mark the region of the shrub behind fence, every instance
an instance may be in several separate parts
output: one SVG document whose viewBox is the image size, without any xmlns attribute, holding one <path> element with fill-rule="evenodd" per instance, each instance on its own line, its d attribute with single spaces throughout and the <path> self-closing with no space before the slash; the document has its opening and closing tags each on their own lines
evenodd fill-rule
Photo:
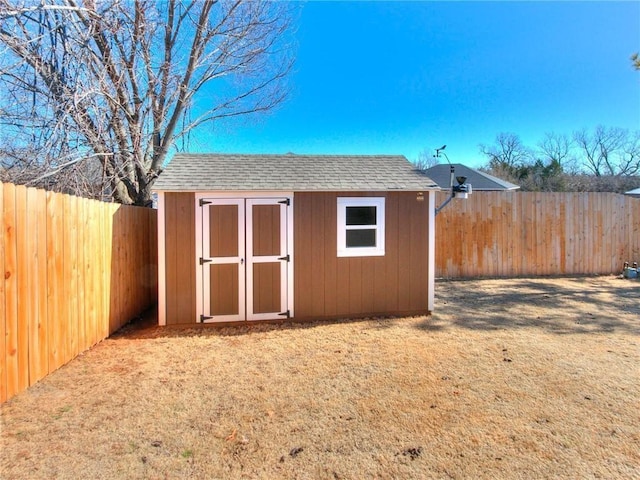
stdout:
<svg viewBox="0 0 640 480">
<path fill-rule="evenodd" d="M 4 274 L 0 281 L 0 403 L 14 396 L 100 341 L 155 303 L 157 295 L 156 280 L 157 257 L 156 236 L 156 210 L 106 203 L 26 187 L 0 183 L 0 271 Z"/>
</svg>

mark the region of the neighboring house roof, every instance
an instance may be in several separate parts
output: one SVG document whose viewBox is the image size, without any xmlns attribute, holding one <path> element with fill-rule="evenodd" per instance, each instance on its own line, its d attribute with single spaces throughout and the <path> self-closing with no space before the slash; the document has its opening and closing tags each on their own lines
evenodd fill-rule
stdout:
<svg viewBox="0 0 640 480">
<path fill-rule="evenodd" d="M 519 189 L 519 186 L 485 173 L 468 167 L 462 164 L 452 164 L 455 168 L 455 176 L 463 176 L 467 177 L 466 183 L 471 184 L 473 191 L 498 191 Z M 449 189 L 450 185 L 450 164 L 440 164 L 424 170 L 425 174 L 435 181 L 441 188 Z M 457 184 L 454 178 L 454 185 Z"/>
<path fill-rule="evenodd" d="M 626 192 L 625 191 L 625 195 L 628 195 L 636 197 L 640 197 L 640 187 Z"/>
<path fill-rule="evenodd" d="M 379 155 L 356 156 L 348 155 L 297 155 L 293 154 L 277 155 L 203 154 L 176 154 L 155 183 L 153 189 L 157 191 L 397 191 L 437 190 L 438 186 L 425 173 L 420 171 L 403 156 Z"/>
</svg>

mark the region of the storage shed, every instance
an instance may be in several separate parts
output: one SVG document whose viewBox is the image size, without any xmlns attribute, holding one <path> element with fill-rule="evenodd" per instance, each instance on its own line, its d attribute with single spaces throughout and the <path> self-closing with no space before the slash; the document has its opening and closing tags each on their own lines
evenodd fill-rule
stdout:
<svg viewBox="0 0 640 480">
<path fill-rule="evenodd" d="M 402 156 L 177 154 L 153 186 L 158 197 L 159 325 L 165 325 L 286 319 L 308 320 L 427 314 L 434 308 L 435 191 L 440 188 Z"/>
</svg>

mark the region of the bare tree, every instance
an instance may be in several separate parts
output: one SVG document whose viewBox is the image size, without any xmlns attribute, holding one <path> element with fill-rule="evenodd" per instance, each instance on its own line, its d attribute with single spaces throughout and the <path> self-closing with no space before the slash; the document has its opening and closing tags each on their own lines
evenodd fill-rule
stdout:
<svg viewBox="0 0 640 480">
<path fill-rule="evenodd" d="M 0 77 L 0 120 L 5 138 L 2 154 L 4 172 L 32 169 L 36 182 L 72 167 L 100 180 L 114 200 L 126 204 L 149 205 L 152 184 L 161 171 L 170 151 L 180 141 L 186 142 L 194 129 L 220 119 L 268 111 L 280 104 L 287 95 L 286 79 L 292 67 L 292 50 L 288 38 L 294 6 L 290 3 L 261 0 L 166 0 L 162 2 L 151 0 L 58 0 L 53 3 L 0 0 Z"/>
<path fill-rule="evenodd" d="M 574 144 L 571 138 L 564 134 L 559 134 L 551 132 L 547 132 L 538 144 L 538 148 L 536 153 L 540 160 L 544 164 L 550 165 L 554 164 L 560 166 L 563 172 L 568 173 L 577 173 L 579 169 L 577 163 L 573 150 Z"/>
<path fill-rule="evenodd" d="M 633 132 L 620 128 L 608 128 L 599 125 L 591 135 L 586 129 L 574 133 L 574 139 L 582 154 L 585 168 L 596 176 L 628 176 L 635 175 L 640 172 L 640 131 Z"/>
<path fill-rule="evenodd" d="M 527 164 L 531 159 L 531 153 L 523 144 L 517 134 L 503 132 L 496 135 L 495 144 L 490 146 L 482 144 L 479 147 L 481 153 L 488 157 L 489 163 L 489 168 L 492 169 L 507 171 L 514 170 L 518 167 Z"/>
</svg>

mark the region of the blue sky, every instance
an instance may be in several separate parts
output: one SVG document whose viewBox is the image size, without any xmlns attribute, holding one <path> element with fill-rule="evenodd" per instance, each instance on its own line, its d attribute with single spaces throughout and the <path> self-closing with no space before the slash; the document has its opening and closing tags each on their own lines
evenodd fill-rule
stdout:
<svg viewBox="0 0 640 480">
<path fill-rule="evenodd" d="M 446 144 L 450 160 L 478 167 L 486 161 L 479 152 L 478 144 L 492 144 L 498 132 L 514 132 L 532 148 L 548 132 L 571 134 L 575 130 L 602 125 L 640 130 L 640 72 L 632 69 L 629 56 L 640 49 L 640 2 L 311 2 L 303 4 L 296 35 L 297 57 L 295 71 L 290 80 L 291 98 L 276 111 L 259 118 L 218 126 L 192 141 L 191 151 L 252 153 L 369 154 L 402 154 L 415 161 L 421 151 Z"/>
</svg>

